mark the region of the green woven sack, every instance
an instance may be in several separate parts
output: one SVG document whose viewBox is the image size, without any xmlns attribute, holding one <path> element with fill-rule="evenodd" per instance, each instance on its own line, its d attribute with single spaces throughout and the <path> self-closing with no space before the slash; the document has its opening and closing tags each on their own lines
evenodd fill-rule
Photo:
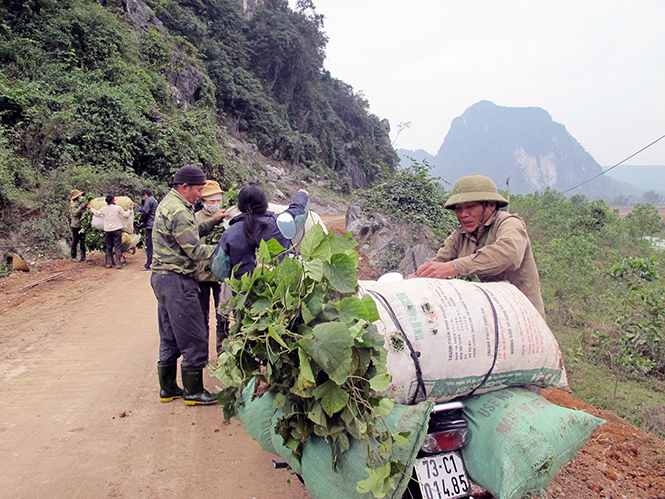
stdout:
<svg viewBox="0 0 665 499">
<path fill-rule="evenodd" d="M 544 490 L 560 469 L 572 460 L 594 431 L 606 422 L 583 411 L 567 409 L 554 404 L 525 388 L 513 387 L 471 397 L 467 400 L 464 412 L 471 431 L 471 441 L 461 450 L 470 479 L 500 499 L 520 499 L 529 493 L 536 494 Z"/>
<path fill-rule="evenodd" d="M 367 454 L 364 445 L 352 438 L 350 448 L 339 457 L 336 473 L 332 468 L 332 455 L 330 446 L 322 437 L 311 437 L 303 447 L 302 474 L 306 488 L 312 499 L 372 499 L 372 493 L 359 494 L 356 490 L 356 483 L 367 478 L 366 465 Z M 384 419 L 391 432 L 400 432 L 409 431 L 408 444 L 401 446 L 394 446 L 392 459 L 401 461 L 407 465 L 406 474 L 396 478 L 395 487 L 384 497 L 396 499 L 401 498 L 408 484 L 416 456 L 426 435 L 430 413 L 434 403 L 430 401 L 414 405 L 395 405 L 393 411 Z"/>
<path fill-rule="evenodd" d="M 253 378 L 242 393 L 242 401 L 238 408 L 238 418 L 246 430 L 263 449 L 273 454 L 277 454 L 276 450 L 273 444 L 271 432 L 271 420 L 277 411 L 273 407 L 273 403 L 274 397 L 268 392 L 252 401 L 251 399 L 254 392 L 255 381 Z"/>
<path fill-rule="evenodd" d="M 283 410 L 273 408 L 274 395 L 268 391 L 261 396 L 251 401 L 254 390 L 255 380 L 251 380 L 247 387 L 242 391 L 242 402 L 238 409 L 238 418 L 246 430 L 263 449 L 281 458 L 288 463 L 295 473 L 301 474 L 301 464 L 294 458 L 290 449 L 284 446 L 282 437 L 274 432 L 276 422 L 283 414 Z"/>
</svg>

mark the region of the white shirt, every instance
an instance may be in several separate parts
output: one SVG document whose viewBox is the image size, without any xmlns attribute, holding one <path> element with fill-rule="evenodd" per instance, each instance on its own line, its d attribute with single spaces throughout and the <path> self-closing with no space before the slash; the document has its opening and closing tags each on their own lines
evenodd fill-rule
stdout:
<svg viewBox="0 0 665 499">
<path fill-rule="evenodd" d="M 128 219 L 132 214 L 132 207 L 125 211 L 119 206 L 115 204 L 108 204 L 97 210 L 90 208 L 95 215 L 103 217 L 104 221 L 104 231 L 107 232 L 118 230 L 123 228 L 124 226 L 121 216 Z"/>
</svg>

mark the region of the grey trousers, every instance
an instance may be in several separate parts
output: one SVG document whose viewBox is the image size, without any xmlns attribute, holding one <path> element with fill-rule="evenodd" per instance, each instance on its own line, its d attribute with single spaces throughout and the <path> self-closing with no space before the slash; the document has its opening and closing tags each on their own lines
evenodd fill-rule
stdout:
<svg viewBox="0 0 665 499">
<path fill-rule="evenodd" d="M 174 363 L 182 355 L 182 367 L 203 368 L 208 362 L 208 333 L 199 301 L 199 288 L 196 279 L 175 273 L 161 274 L 152 273 L 151 278 L 151 285 L 158 302 L 158 322 L 160 338 L 159 357 L 159 363 Z"/>
</svg>

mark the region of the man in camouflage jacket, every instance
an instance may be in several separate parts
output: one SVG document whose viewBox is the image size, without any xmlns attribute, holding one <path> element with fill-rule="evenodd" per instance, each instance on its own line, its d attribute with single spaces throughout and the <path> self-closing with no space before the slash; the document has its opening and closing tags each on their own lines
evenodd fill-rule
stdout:
<svg viewBox="0 0 665 499">
<path fill-rule="evenodd" d="M 225 210 L 219 210 L 207 221 L 197 224 L 193 209 L 194 203 L 200 198 L 206 179 L 202 170 L 194 165 L 185 165 L 176 172 L 171 190 L 158 206 L 153 227 L 153 255 L 151 284 L 158 302 L 158 317 L 160 340 L 158 371 L 160 386 L 160 398 L 164 403 L 183 396 L 187 405 L 210 404 L 217 402 L 216 394 L 211 393 L 203 388 L 203 369 L 208 361 L 208 334 L 198 297 L 199 289 L 195 274 L 200 263 L 209 260 L 216 247 L 200 243 L 200 236 L 206 234 L 226 216 Z M 177 385 L 177 360 L 182 355 L 181 372 L 184 392 Z"/>
</svg>

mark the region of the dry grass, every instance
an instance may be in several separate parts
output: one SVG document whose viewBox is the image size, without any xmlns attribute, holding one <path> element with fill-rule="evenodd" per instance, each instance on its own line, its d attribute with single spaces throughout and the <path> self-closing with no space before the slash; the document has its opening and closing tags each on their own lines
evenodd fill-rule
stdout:
<svg viewBox="0 0 665 499">
<path fill-rule="evenodd" d="M 661 438 L 665 438 L 665 406 L 654 406 L 645 410 L 642 416 L 642 422 L 641 426 L 644 430 L 654 434 Z"/>
<path fill-rule="evenodd" d="M 633 207 L 634 206 L 612 206 L 610 207 L 613 211 L 614 209 L 619 210 L 619 215 L 623 218 L 632 211 Z M 656 207 L 661 217 L 665 220 L 665 206 L 658 206 L 660 207 Z"/>
</svg>

